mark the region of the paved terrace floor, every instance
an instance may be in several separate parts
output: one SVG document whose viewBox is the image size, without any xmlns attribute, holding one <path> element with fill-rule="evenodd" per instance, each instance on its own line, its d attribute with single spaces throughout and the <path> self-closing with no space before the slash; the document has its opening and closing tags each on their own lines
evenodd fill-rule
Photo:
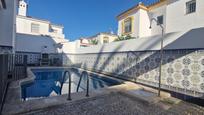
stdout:
<svg viewBox="0 0 204 115">
<path fill-rule="evenodd" d="M 127 83 L 121 85 L 105 88 L 99 90 L 91 91 L 90 93 L 90 97 L 86 98 L 84 92 L 72 94 L 72 101 L 67 101 L 67 95 L 58 96 L 47 98 L 32 100 L 27 101 L 23 102 L 17 99 L 18 95 L 15 99 L 15 93 L 16 87 L 11 87 L 9 95 L 4 106 L 3 113 L 1 114 L 6 115 L 14 114 L 17 115 L 204 115 L 204 108 L 190 103 L 184 102 L 180 100 L 173 98 L 167 93 L 161 92 L 162 97 L 157 97 L 157 90 L 156 90 L 129 82 L 125 82 Z M 16 86 L 15 84 L 12 86 Z"/>
<path fill-rule="evenodd" d="M 15 97 L 13 93 L 7 100 L 3 111 L 3 115 L 17 114 L 18 115 L 204 115 L 204 108 L 190 103 L 184 102 L 180 100 L 170 97 L 168 93 L 162 92 L 161 91 L 162 97 L 160 98 L 157 97 L 156 90 L 129 82 L 122 85 L 105 88 L 97 90 L 90 92 L 90 97 L 86 98 L 84 92 L 72 94 L 72 101 L 67 101 L 67 95 L 65 95 L 41 99 L 31 100 L 24 102 L 19 101 L 15 101 L 10 97 Z"/>
<path fill-rule="evenodd" d="M 141 99 L 122 93 L 112 93 L 104 95 L 103 95 L 87 99 L 79 100 L 68 104 L 64 104 L 59 106 L 55 106 L 27 113 L 24 113 L 24 115 L 200 115 L 204 114 L 204 109 L 195 105 L 183 102 L 179 102 L 178 104 L 172 105 L 169 104 L 169 107 L 167 107 L 167 102 L 165 105 L 165 102 L 149 103 Z M 164 107 L 166 106 L 167 108 Z"/>
</svg>

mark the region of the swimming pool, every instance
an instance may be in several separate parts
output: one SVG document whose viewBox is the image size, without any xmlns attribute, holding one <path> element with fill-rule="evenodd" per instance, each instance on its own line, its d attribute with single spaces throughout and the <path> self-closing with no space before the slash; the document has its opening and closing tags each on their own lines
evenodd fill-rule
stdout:
<svg viewBox="0 0 204 115">
<path fill-rule="evenodd" d="M 62 92 L 60 94 L 61 82 L 59 81 L 62 81 L 65 70 L 66 69 L 31 69 L 31 70 L 35 76 L 35 80 L 32 82 L 21 85 L 21 93 L 22 99 L 26 100 L 29 99 L 44 97 L 54 96 L 68 93 L 68 84 L 69 84 L 68 80 L 68 76 L 66 76 L 64 80 L 64 84 L 62 88 Z M 89 89 L 92 90 L 93 90 L 110 86 L 122 84 L 120 83 L 122 82 L 115 79 L 113 79 L 104 75 L 99 75 L 95 73 L 89 73 Z M 77 91 L 77 87 L 82 71 L 76 68 L 71 68 L 67 70 L 70 72 L 71 76 L 71 93 L 73 93 Z M 85 91 L 86 89 L 87 77 L 82 77 L 81 82 L 79 88 L 79 92 L 81 91 Z"/>
</svg>

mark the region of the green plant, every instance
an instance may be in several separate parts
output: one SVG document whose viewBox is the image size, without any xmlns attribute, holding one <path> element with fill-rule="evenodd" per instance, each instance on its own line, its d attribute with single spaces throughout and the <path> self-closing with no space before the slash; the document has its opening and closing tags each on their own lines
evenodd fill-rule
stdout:
<svg viewBox="0 0 204 115">
<path fill-rule="evenodd" d="M 90 43 L 93 45 L 97 45 L 98 44 L 98 40 L 94 39 L 93 39 L 89 41 L 91 42 Z"/>
<path fill-rule="evenodd" d="M 128 34 L 125 38 L 125 40 L 133 39 L 134 38 L 129 35 Z"/>
<path fill-rule="evenodd" d="M 134 38 L 129 35 L 125 35 L 127 36 L 121 35 L 123 36 L 118 36 L 118 38 L 114 41 L 120 41 L 132 39 Z"/>
</svg>

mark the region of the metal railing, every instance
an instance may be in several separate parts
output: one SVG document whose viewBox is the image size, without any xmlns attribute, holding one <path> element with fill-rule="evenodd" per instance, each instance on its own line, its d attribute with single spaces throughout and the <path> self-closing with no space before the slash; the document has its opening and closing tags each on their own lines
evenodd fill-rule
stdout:
<svg viewBox="0 0 204 115">
<path fill-rule="evenodd" d="M 66 75 L 68 74 L 68 81 L 69 79 L 68 84 L 69 85 L 68 92 L 68 96 L 67 100 L 72 100 L 71 97 L 71 83 L 72 83 L 71 79 L 71 75 L 69 71 L 67 70 L 66 70 L 63 75 L 61 83 L 60 92 L 60 96 L 62 94 L 62 90 L 64 83 Z M 86 76 L 87 80 L 86 96 L 87 97 L 89 97 L 89 76 L 87 72 L 85 71 L 83 71 L 81 75 L 80 74 L 80 78 L 77 86 L 77 93 L 79 91 L 79 87 L 83 76 Z"/>
<path fill-rule="evenodd" d="M 0 115 L 3 107 L 3 106 L 7 90 L 9 81 L 8 77 L 9 75 L 9 68 L 13 65 L 8 65 L 10 64 L 9 61 L 9 55 L 5 54 L 0 54 Z"/>
<path fill-rule="evenodd" d="M 87 72 L 85 71 L 83 71 L 80 77 L 77 88 L 77 93 L 79 90 L 79 89 L 81 82 L 83 76 L 86 76 L 87 80 L 87 84 L 86 93 L 86 97 L 89 97 L 89 76 Z"/>
<path fill-rule="evenodd" d="M 7 90 L 10 82 L 14 80 L 15 76 L 15 69 L 16 71 L 15 64 L 15 55 L 13 54 L 0 54 L 0 113 L 2 109 L 5 101 Z"/>
<path fill-rule="evenodd" d="M 67 100 L 71 100 L 71 75 L 69 71 L 67 71 L 69 70 L 65 71 L 63 76 L 61 84 L 60 93 L 61 94 L 62 89 L 66 75 L 68 72 L 69 85 L 68 92 L 68 96 Z"/>
</svg>

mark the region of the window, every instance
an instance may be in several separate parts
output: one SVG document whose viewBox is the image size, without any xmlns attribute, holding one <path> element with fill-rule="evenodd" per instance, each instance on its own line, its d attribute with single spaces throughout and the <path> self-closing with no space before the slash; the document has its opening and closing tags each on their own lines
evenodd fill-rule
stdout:
<svg viewBox="0 0 204 115">
<path fill-rule="evenodd" d="M 48 59 L 49 57 L 49 55 L 45 53 L 43 53 L 42 56 L 43 59 Z"/>
<path fill-rule="evenodd" d="M 54 29 L 53 28 L 53 33 L 58 33 L 58 30 Z"/>
<path fill-rule="evenodd" d="M 192 0 L 186 3 L 186 14 L 188 14 L 196 12 L 196 0 Z"/>
<path fill-rule="evenodd" d="M 124 33 L 131 33 L 132 31 L 132 18 L 127 18 L 124 22 Z"/>
<path fill-rule="evenodd" d="M 0 0 L 0 8 L 2 8 L 6 9 L 6 4 L 5 0 Z"/>
<path fill-rule="evenodd" d="M 162 24 L 163 24 L 163 14 L 162 16 L 158 16 L 157 19 L 158 22 L 157 25 Z"/>
<path fill-rule="evenodd" d="M 57 33 L 58 33 L 58 30 L 56 29 L 51 28 L 50 31 L 50 32 Z"/>
<path fill-rule="evenodd" d="M 109 43 L 109 38 L 108 37 L 104 37 L 103 39 L 103 43 Z"/>
<path fill-rule="evenodd" d="M 31 26 L 31 32 L 34 33 L 39 33 L 39 24 L 36 24 L 32 23 Z"/>
</svg>

